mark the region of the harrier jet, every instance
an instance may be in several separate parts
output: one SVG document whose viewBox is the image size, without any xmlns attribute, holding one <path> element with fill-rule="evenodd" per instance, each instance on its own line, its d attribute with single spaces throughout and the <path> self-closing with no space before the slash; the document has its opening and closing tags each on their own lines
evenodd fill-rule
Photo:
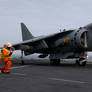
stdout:
<svg viewBox="0 0 92 92">
<path fill-rule="evenodd" d="M 84 65 L 82 66 L 86 65 L 88 55 L 87 54 L 88 51 L 92 51 L 92 23 L 80 28 L 72 30 L 64 30 L 61 32 L 55 33 L 50 35 L 44 36 L 34 37 L 25 25 L 24 23 L 21 23 L 22 35 L 22 37 L 23 41 L 21 43 L 13 44 L 13 46 L 15 49 L 16 50 L 21 50 L 26 55 L 30 55 L 35 53 L 39 53 L 41 55 L 37 56 L 40 58 L 44 58 L 48 56 L 49 56 L 50 64 L 52 65 L 56 65 L 60 64 L 60 59 L 71 59 L 76 58 L 76 63 L 79 65 Z M 22 54 L 23 56 L 23 53 Z"/>
</svg>

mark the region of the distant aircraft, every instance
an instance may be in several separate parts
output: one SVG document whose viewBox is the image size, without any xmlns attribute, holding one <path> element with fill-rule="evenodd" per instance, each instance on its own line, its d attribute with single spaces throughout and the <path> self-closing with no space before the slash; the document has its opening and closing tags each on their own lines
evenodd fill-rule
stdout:
<svg viewBox="0 0 92 92">
<path fill-rule="evenodd" d="M 71 59 L 76 58 L 76 64 L 85 66 L 87 61 L 88 56 L 87 52 L 90 51 L 92 51 L 92 23 L 87 25 L 83 27 L 78 28 L 80 29 L 68 30 L 64 30 L 62 33 L 61 31 L 57 33 L 45 36 L 34 37 L 25 25 L 24 23 L 21 23 L 22 35 L 23 42 L 15 44 L 13 44 L 13 46 L 15 49 L 16 50 L 21 50 L 22 52 L 22 57 L 23 55 L 23 51 L 25 55 L 29 55 L 32 54 L 37 53 L 41 54 L 37 57 L 42 58 L 44 58 L 48 56 L 49 56 L 51 66 L 52 65 L 56 65 L 60 64 L 60 59 Z M 22 63 L 24 63 L 23 60 Z"/>
</svg>

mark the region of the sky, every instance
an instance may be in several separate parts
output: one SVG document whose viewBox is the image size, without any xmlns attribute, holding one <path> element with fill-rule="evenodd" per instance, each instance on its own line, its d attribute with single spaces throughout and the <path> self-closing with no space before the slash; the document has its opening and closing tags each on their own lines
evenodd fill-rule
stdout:
<svg viewBox="0 0 92 92">
<path fill-rule="evenodd" d="M 59 32 L 59 29 L 69 29 L 74 28 L 72 29 L 78 28 L 82 26 L 84 26 L 92 22 L 92 0 L 0 0 L 0 35 L 0 46 L 8 42 L 13 43 L 21 42 L 22 40 L 21 34 L 21 30 L 20 23 L 22 22 L 26 24 L 26 26 L 27 26 L 34 36 L 46 35 L 54 33 Z"/>
</svg>

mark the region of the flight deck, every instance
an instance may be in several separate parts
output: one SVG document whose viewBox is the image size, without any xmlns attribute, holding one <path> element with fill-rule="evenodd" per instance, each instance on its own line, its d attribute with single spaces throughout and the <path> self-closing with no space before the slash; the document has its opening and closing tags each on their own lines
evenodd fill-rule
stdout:
<svg viewBox="0 0 92 92">
<path fill-rule="evenodd" d="M 48 60 L 25 60 L 25 65 L 21 65 L 21 62 L 17 60 L 13 60 L 12 62 L 13 62 L 11 69 L 11 73 L 9 74 L 0 74 L 0 92 L 79 92 L 91 92 L 92 90 L 92 63 L 86 63 L 88 64 L 84 67 L 75 65 L 74 63 L 68 63 L 70 62 L 64 63 L 59 64 L 61 65 L 56 66 L 52 66 L 50 65 Z"/>
</svg>

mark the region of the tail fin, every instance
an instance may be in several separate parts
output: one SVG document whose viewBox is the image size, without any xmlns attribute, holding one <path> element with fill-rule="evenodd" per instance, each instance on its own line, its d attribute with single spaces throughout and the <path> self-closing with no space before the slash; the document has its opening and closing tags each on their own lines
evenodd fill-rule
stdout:
<svg viewBox="0 0 92 92">
<path fill-rule="evenodd" d="M 21 23 L 21 27 L 22 35 L 22 40 L 25 41 L 31 39 L 35 38 L 34 37 L 28 29 L 24 23 Z"/>
</svg>

